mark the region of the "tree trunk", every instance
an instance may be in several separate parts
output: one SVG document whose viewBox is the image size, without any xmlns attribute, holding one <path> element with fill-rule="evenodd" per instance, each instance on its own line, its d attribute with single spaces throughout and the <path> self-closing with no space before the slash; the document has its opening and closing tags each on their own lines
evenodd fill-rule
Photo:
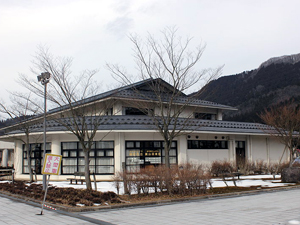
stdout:
<svg viewBox="0 0 300 225">
<path fill-rule="evenodd" d="M 26 137 L 25 150 L 27 154 L 28 165 L 29 177 L 30 182 L 33 182 L 33 172 L 31 166 L 31 152 L 29 142 L 29 134 L 30 133 L 26 132 Z"/>
<path fill-rule="evenodd" d="M 165 166 L 168 168 L 170 168 L 170 166 L 169 153 L 171 144 L 167 141 L 164 142 L 165 146 L 164 144 L 165 158 Z"/>
<path fill-rule="evenodd" d="M 92 190 L 90 175 L 89 166 L 89 151 L 85 150 L 84 151 L 84 152 L 85 167 L 84 167 L 85 169 L 85 173 L 86 187 L 88 190 Z"/>
</svg>

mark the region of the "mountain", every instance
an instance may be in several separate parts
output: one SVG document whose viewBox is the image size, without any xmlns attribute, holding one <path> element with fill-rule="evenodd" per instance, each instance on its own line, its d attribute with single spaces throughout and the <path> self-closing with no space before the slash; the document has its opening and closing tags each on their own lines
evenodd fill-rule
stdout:
<svg viewBox="0 0 300 225">
<path fill-rule="evenodd" d="M 218 79 L 212 81 L 203 88 L 200 92 L 199 99 L 207 100 L 236 107 L 240 110 L 224 114 L 224 120 L 228 120 L 254 122 L 261 122 L 258 115 L 266 108 L 272 106 L 286 103 L 286 102 L 291 101 L 300 102 L 300 54 L 293 55 L 290 55 L 272 58 L 261 64 L 258 69 L 243 72 L 239 74 L 221 77 Z"/>
</svg>

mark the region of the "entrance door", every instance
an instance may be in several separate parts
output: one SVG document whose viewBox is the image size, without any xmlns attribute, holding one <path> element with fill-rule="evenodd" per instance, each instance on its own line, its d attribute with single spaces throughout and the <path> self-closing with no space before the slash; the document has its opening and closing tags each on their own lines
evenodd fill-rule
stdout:
<svg viewBox="0 0 300 225">
<path fill-rule="evenodd" d="M 240 169 L 244 167 L 246 160 L 245 142 L 246 141 L 237 141 L 235 142 L 236 146 L 236 163 L 237 169 Z"/>
</svg>

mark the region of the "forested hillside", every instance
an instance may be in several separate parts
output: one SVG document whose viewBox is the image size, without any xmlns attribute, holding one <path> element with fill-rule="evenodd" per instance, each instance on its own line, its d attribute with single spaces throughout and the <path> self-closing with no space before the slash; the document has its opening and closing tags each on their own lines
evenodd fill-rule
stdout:
<svg viewBox="0 0 300 225">
<path fill-rule="evenodd" d="M 297 55 L 285 56 L 273 58 L 261 64 L 259 68 L 251 71 L 247 71 L 239 74 L 222 77 L 209 83 L 202 91 L 200 98 L 206 100 L 237 107 L 239 110 L 235 112 L 226 113 L 224 117 L 225 120 L 245 121 L 254 122 L 261 122 L 257 114 L 261 113 L 265 108 L 273 105 L 282 104 L 288 101 L 294 100 L 296 102 L 300 102 L 300 54 Z"/>
</svg>

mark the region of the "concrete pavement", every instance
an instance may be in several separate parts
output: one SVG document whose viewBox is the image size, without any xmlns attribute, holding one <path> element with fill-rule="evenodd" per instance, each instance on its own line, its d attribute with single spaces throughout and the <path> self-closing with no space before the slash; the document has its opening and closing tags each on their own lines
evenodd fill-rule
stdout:
<svg viewBox="0 0 300 225">
<path fill-rule="evenodd" d="M 12 197 L 7 198 L 0 194 L 0 225 L 4 224 L 17 225 L 41 225 L 39 224 L 48 225 L 56 225 L 65 224 L 76 225 L 98 224 L 109 225 L 112 223 L 107 223 L 103 221 L 91 218 L 86 217 L 82 215 L 75 214 L 61 211 L 57 210 L 58 211 L 44 209 L 43 215 L 36 215 L 41 213 L 41 204 L 30 202 Z"/>
<path fill-rule="evenodd" d="M 296 221 L 300 221 L 300 188 L 288 190 L 256 194 L 254 195 L 240 196 L 225 198 L 219 198 L 204 200 L 199 200 L 159 206 L 150 206 L 113 210 L 91 212 L 83 214 L 89 217 L 101 219 L 114 224 L 172 224 L 214 224 L 237 224 L 241 225 L 246 224 L 292 224 L 292 221 L 297 224 Z"/>
<path fill-rule="evenodd" d="M 29 205 L 22 202 L 13 200 L 0 196 L 0 224 L 105 224 L 128 224 L 132 225 L 137 224 L 212 224 L 274 224 L 296 224 L 300 219 L 300 189 L 292 189 L 273 192 L 261 193 L 253 195 L 239 196 L 224 198 L 219 198 L 181 202 L 164 205 L 156 205 L 95 211 L 91 212 L 73 213 L 67 213 L 59 211 L 53 211 L 45 210 L 43 216 L 37 215 L 41 210 L 39 205 Z"/>
</svg>

